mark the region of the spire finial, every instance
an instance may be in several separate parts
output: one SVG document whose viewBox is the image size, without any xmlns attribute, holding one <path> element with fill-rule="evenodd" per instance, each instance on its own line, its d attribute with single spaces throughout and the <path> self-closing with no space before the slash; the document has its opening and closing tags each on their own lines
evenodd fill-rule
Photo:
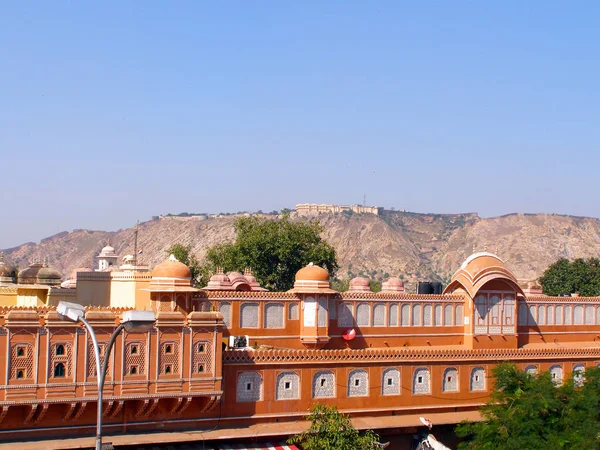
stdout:
<svg viewBox="0 0 600 450">
<path fill-rule="evenodd" d="M 488 248 L 487 244 L 488 243 L 484 244 L 484 251 L 487 252 Z"/>
</svg>

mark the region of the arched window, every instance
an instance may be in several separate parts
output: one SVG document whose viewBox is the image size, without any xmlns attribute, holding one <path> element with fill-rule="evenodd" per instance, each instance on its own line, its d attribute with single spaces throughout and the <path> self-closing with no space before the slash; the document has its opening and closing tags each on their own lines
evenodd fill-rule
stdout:
<svg viewBox="0 0 600 450">
<path fill-rule="evenodd" d="M 224 319 L 224 323 L 225 327 L 229 328 L 231 325 L 231 306 L 230 302 L 220 302 L 219 307 L 219 312 L 223 315 Z"/>
<path fill-rule="evenodd" d="M 518 321 L 518 325 L 521 326 L 526 326 L 528 322 L 528 312 L 527 305 L 524 303 L 520 302 L 518 308 L 518 316 L 519 314 Z"/>
<path fill-rule="evenodd" d="M 313 376 L 313 380 L 312 387 L 313 398 L 334 398 L 336 394 L 335 376 L 333 372 L 329 371 L 319 371 Z"/>
<path fill-rule="evenodd" d="M 534 365 L 528 365 L 525 370 L 526 373 L 533 376 L 537 375 L 538 370 L 536 366 Z"/>
<path fill-rule="evenodd" d="M 410 326 L 410 305 L 408 304 L 403 304 L 401 308 L 401 325 L 404 326 Z"/>
<path fill-rule="evenodd" d="M 299 319 L 299 315 L 298 304 L 297 302 L 293 302 L 289 304 L 288 311 L 288 320 L 297 320 Z"/>
<path fill-rule="evenodd" d="M 423 309 L 423 326 L 431 326 L 432 324 L 432 309 L 433 309 L 431 304 L 426 304 Z"/>
<path fill-rule="evenodd" d="M 385 304 L 381 303 L 376 303 L 373 308 L 373 327 L 384 327 L 386 324 L 386 308 Z"/>
<path fill-rule="evenodd" d="M 398 326 L 398 318 L 399 308 L 398 304 L 394 303 L 390 305 L 389 312 L 389 326 Z M 599 310 L 600 312 L 600 307 Z"/>
<path fill-rule="evenodd" d="M 413 304 L 412 309 L 412 326 L 420 326 L 421 324 L 421 305 L 419 304 Z"/>
<path fill-rule="evenodd" d="M 443 392 L 454 392 L 458 391 L 458 372 L 456 368 L 453 367 L 445 369 L 443 377 Z"/>
<path fill-rule="evenodd" d="M 546 308 L 546 325 L 554 325 L 554 320 L 553 315 L 554 309 L 552 305 L 548 305 Z"/>
<path fill-rule="evenodd" d="M 577 387 L 581 387 L 583 384 L 585 379 L 584 376 L 585 370 L 585 366 L 581 364 L 578 364 L 573 367 L 573 372 L 572 377 L 573 375 L 574 385 Z"/>
<path fill-rule="evenodd" d="M 368 396 L 369 389 L 368 386 L 368 373 L 364 370 L 358 369 L 350 372 L 348 379 L 348 384 L 347 397 L 355 397 Z"/>
<path fill-rule="evenodd" d="M 60 344 L 56 346 L 56 354 L 57 356 L 64 355 L 65 353 L 65 349 L 64 345 Z"/>
<path fill-rule="evenodd" d="M 264 309 L 264 316 L 265 314 L 264 322 L 265 328 L 284 328 L 284 307 L 283 303 L 268 303 Z"/>
<path fill-rule="evenodd" d="M 558 325 L 562 325 L 563 323 L 563 306 L 559 305 L 555 307 L 555 324 Z"/>
<path fill-rule="evenodd" d="M 353 316 L 354 312 L 353 305 L 349 303 L 341 303 L 338 308 L 338 327 L 350 327 L 354 325 L 354 318 Z"/>
<path fill-rule="evenodd" d="M 594 325 L 595 319 L 595 315 L 594 306 L 588 304 L 585 308 L 585 312 L 584 321 L 585 325 Z"/>
<path fill-rule="evenodd" d="M 476 367 L 471 370 L 470 389 L 472 391 L 481 391 L 485 390 L 485 370 L 481 367 Z"/>
<path fill-rule="evenodd" d="M 328 310 L 327 312 L 328 305 L 328 301 L 326 297 L 320 297 L 318 301 L 317 310 L 317 323 L 319 327 L 326 327 L 328 324 Z"/>
<path fill-rule="evenodd" d="M 453 306 L 450 304 L 448 304 L 444 306 L 444 326 L 452 326 L 454 325 L 453 318 Z"/>
<path fill-rule="evenodd" d="M 545 323 L 545 306 L 543 305 L 539 305 L 537 311 L 538 315 L 537 322 L 539 325 L 544 325 Z"/>
<path fill-rule="evenodd" d="M 573 318 L 573 324 L 576 325 L 582 325 L 583 323 L 583 308 L 581 305 L 577 305 L 574 307 Z"/>
<path fill-rule="evenodd" d="M 240 328 L 258 328 L 259 316 L 259 305 L 256 303 L 245 303 L 241 305 L 240 320 Z"/>
<path fill-rule="evenodd" d="M 414 371 L 413 377 L 413 388 L 412 390 L 413 394 L 430 394 L 430 374 L 429 369 L 425 368 L 419 368 Z"/>
<path fill-rule="evenodd" d="M 564 308 L 564 325 L 571 325 L 572 323 L 572 318 L 571 314 L 572 310 L 571 306 L 567 305 Z"/>
<path fill-rule="evenodd" d="M 56 363 L 54 367 L 54 377 L 65 377 L 65 367 L 63 363 Z"/>
<path fill-rule="evenodd" d="M 367 303 L 360 303 L 357 307 L 357 326 L 361 327 L 366 327 L 370 326 L 370 305 Z"/>
<path fill-rule="evenodd" d="M 457 305 L 455 309 L 455 325 L 463 325 L 463 305 Z"/>
<path fill-rule="evenodd" d="M 537 310 L 536 306 L 532 305 L 529 307 L 528 323 L 530 326 L 533 325 L 537 325 L 536 318 Z"/>
<path fill-rule="evenodd" d="M 236 389 L 236 402 L 254 402 L 261 401 L 263 392 L 262 385 L 262 376 L 257 372 L 243 372 L 238 377 Z"/>
<path fill-rule="evenodd" d="M 442 326 L 442 305 L 438 304 L 436 304 L 434 308 L 434 325 L 437 326 Z"/>
<path fill-rule="evenodd" d="M 400 394 L 400 371 L 396 368 L 389 368 L 384 370 L 382 376 L 382 395 L 396 395 Z"/>
<path fill-rule="evenodd" d="M 299 385 L 299 375 L 295 372 L 283 372 L 277 375 L 276 387 L 276 391 L 275 400 L 283 400 L 296 399 L 300 398 Z"/>
<path fill-rule="evenodd" d="M 485 295 L 478 295 L 475 299 L 474 304 L 475 302 L 475 325 L 483 326 L 487 325 L 487 299 Z"/>
<path fill-rule="evenodd" d="M 553 365 L 550 369 L 551 378 L 553 382 L 557 385 L 561 385 L 562 384 L 563 372 L 562 367 L 559 365 Z"/>
</svg>

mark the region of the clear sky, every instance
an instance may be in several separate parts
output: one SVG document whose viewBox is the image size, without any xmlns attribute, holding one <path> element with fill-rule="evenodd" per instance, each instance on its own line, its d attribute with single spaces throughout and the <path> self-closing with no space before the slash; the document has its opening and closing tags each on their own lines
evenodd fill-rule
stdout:
<svg viewBox="0 0 600 450">
<path fill-rule="evenodd" d="M 0 7 L 0 162 L 4 195 L 0 209 L 0 249 L 76 228 L 115 230 L 163 213 L 282 209 L 303 202 L 361 204 L 366 193 L 368 204 L 420 212 L 477 212 L 484 217 L 520 211 L 600 216 L 598 197 L 600 161 L 600 2 L 594 1 L 256 1 L 118 1 L 108 2 L 3 2 Z"/>
</svg>

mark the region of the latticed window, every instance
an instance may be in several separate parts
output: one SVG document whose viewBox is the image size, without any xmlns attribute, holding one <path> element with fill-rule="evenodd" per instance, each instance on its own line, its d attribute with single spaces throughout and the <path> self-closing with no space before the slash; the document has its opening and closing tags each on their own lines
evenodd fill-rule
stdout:
<svg viewBox="0 0 600 450">
<path fill-rule="evenodd" d="M 438 304 L 436 304 L 434 308 L 434 325 L 437 326 L 442 326 L 442 305 Z"/>
<path fill-rule="evenodd" d="M 221 302 L 219 305 L 219 312 L 223 315 L 224 319 L 224 323 L 225 327 L 230 327 L 231 325 L 231 303 L 229 302 Z"/>
<path fill-rule="evenodd" d="M 265 317 L 264 320 L 264 324 L 265 328 L 284 328 L 284 307 L 283 303 L 269 303 L 265 305 L 264 312 Z"/>
<path fill-rule="evenodd" d="M 453 324 L 453 308 L 451 304 L 448 304 L 444 306 L 444 325 L 447 326 L 452 326 Z"/>
<path fill-rule="evenodd" d="M 242 372 L 238 377 L 236 389 L 236 402 L 254 402 L 261 401 L 263 393 L 262 378 L 261 374 L 257 372 Z"/>
<path fill-rule="evenodd" d="M 350 372 L 348 379 L 348 386 L 347 397 L 353 397 L 368 396 L 369 391 L 368 382 L 368 375 L 366 371 L 361 369 L 357 369 Z"/>
<path fill-rule="evenodd" d="M 421 305 L 419 304 L 413 304 L 412 309 L 412 326 L 420 326 L 421 324 Z"/>
<path fill-rule="evenodd" d="M 431 326 L 432 324 L 432 305 L 430 304 L 426 304 L 423 309 L 423 325 L 426 326 Z"/>
<path fill-rule="evenodd" d="M 240 328 L 258 328 L 259 324 L 259 305 L 256 303 L 245 303 L 241 305 L 240 320 Z"/>
<path fill-rule="evenodd" d="M 396 395 L 400 394 L 400 371 L 396 368 L 389 368 L 384 370 L 382 376 L 382 395 Z"/>
<path fill-rule="evenodd" d="M 50 363 L 51 370 L 50 377 L 72 377 L 72 344 L 68 343 L 57 343 L 52 345 L 51 344 Z M 56 367 L 60 364 L 61 368 L 57 371 Z M 56 373 L 60 373 L 62 375 L 56 375 Z"/>
<path fill-rule="evenodd" d="M 430 394 L 430 373 L 428 368 L 419 368 L 414 371 L 413 377 L 413 394 Z"/>
<path fill-rule="evenodd" d="M 297 302 L 293 302 L 289 304 L 288 311 L 288 320 L 298 320 L 299 318 L 299 311 L 298 304 Z"/>
<path fill-rule="evenodd" d="M 408 304 L 403 304 L 401 308 L 401 325 L 404 326 L 410 326 L 410 305 Z"/>
<path fill-rule="evenodd" d="M 338 327 L 348 327 L 353 326 L 354 322 L 353 313 L 353 305 L 349 303 L 341 303 L 338 308 Z"/>
<path fill-rule="evenodd" d="M 378 303 L 374 306 L 373 311 L 373 326 L 378 327 L 384 327 L 386 324 L 386 319 L 385 315 L 386 311 L 386 306 L 382 303 Z"/>
<path fill-rule="evenodd" d="M 281 400 L 296 399 L 300 398 L 299 381 L 299 375 L 295 372 L 283 372 L 277 375 L 276 386 L 276 391 L 275 400 Z"/>
<path fill-rule="evenodd" d="M 389 310 L 389 326 L 397 326 L 398 324 L 398 320 L 399 308 L 398 304 L 394 303 L 390 305 Z"/>
<path fill-rule="evenodd" d="M 94 350 L 94 346 L 92 342 L 88 342 L 87 354 L 88 358 L 88 367 L 88 377 L 96 377 L 97 375 L 96 359 Z M 102 367 L 103 361 L 104 363 L 105 353 L 108 343 L 106 342 L 99 342 L 100 358 L 100 366 Z M 111 364 L 109 359 L 107 367 L 106 377 L 110 377 L 110 370 Z"/>
<path fill-rule="evenodd" d="M 329 371 L 318 371 L 313 377 L 312 390 L 313 394 L 313 398 L 331 398 L 335 397 L 336 386 L 335 385 L 335 376 L 333 372 Z"/>
<path fill-rule="evenodd" d="M 33 357 L 33 346 L 30 344 L 16 344 L 11 346 L 11 361 L 10 365 L 11 379 L 29 379 L 33 378 L 33 368 L 34 364 Z"/>
<path fill-rule="evenodd" d="M 357 324 L 360 328 L 360 326 L 366 327 L 370 326 L 370 305 L 367 303 L 362 303 L 357 306 Z"/>
<path fill-rule="evenodd" d="M 212 366 L 213 354 L 212 346 L 209 341 L 199 340 L 195 340 L 194 345 L 195 351 L 192 356 L 192 367 L 196 372 L 198 374 L 208 373 L 212 373 L 213 369 Z"/>
<path fill-rule="evenodd" d="M 485 390 L 485 370 L 481 367 L 477 367 L 472 369 L 471 374 L 470 387 L 471 391 L 480 391 Z"/>
<path fill-rule="evenodd" d="M 179 374 L 179 351 L 177 342 L 161 342 L 161 349 L 159 357 L 160 370 L 161 374 Z"/>
<path fill-rule="evenodd" d="M 444 370 L 442 388 L 443 392 L 454 392 L 458 391 L 458 372 L 456 368 L 452 367 Z"/>
<path fill-rule="evenodd" d="M 124 375 L 145 375 L 146 369 L 146 344 L 142 341 L 137 342 L 129 342 L 126 344 L 125 359 L 125 368 Z"/>
</svg>

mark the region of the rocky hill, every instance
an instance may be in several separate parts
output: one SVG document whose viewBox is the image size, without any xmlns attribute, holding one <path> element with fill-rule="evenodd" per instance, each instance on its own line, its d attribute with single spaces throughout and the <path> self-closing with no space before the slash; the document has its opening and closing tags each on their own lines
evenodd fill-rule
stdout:
<svg viewBox="0 0 600 450">
<path fill-rule="evenodd" d="M 372 278 L 400 275 L 407 283 L 422 280 L 447 280 L 469 254 L 486 248 L 502 257 L 518 278 L 524 280 L 535 280 L 548 265 L 561 257 L 600 257 L 600 219 L 544 214 L 514 214 L 491 218 L 481 218 L 474 214 L 461 214 L 449 215 L 383 211 L 380 216 L 369 214 L 321 214 L 318 218 L 325 228 L 324 236 L 337 250 L 341 267 L 338 273 L 340 278 L 363 274 Z M 35 259 L 47 258 L 50 264 L 60 270 L 66 279 L 77 267 L 96 267 L 94 257 L 109 240 L 121 256 L 133 252 L 134 232 L 133 228 L 112 232 L 81 230 L 56 234 L 37 243 L 27 243 L 5 251 L 7 261 L 17 262 L 21 269 Z M 191 245 L 198 258 L 202 259 L 207 248 L 215 244 L 234 239 L 234 217 L 216 218 L 165 218 L 139 223 L 138 248 L 143 248 L 143 262 L 152 266 L 164 259 L 167 248 L 175 242 Z"/>
</svg>

